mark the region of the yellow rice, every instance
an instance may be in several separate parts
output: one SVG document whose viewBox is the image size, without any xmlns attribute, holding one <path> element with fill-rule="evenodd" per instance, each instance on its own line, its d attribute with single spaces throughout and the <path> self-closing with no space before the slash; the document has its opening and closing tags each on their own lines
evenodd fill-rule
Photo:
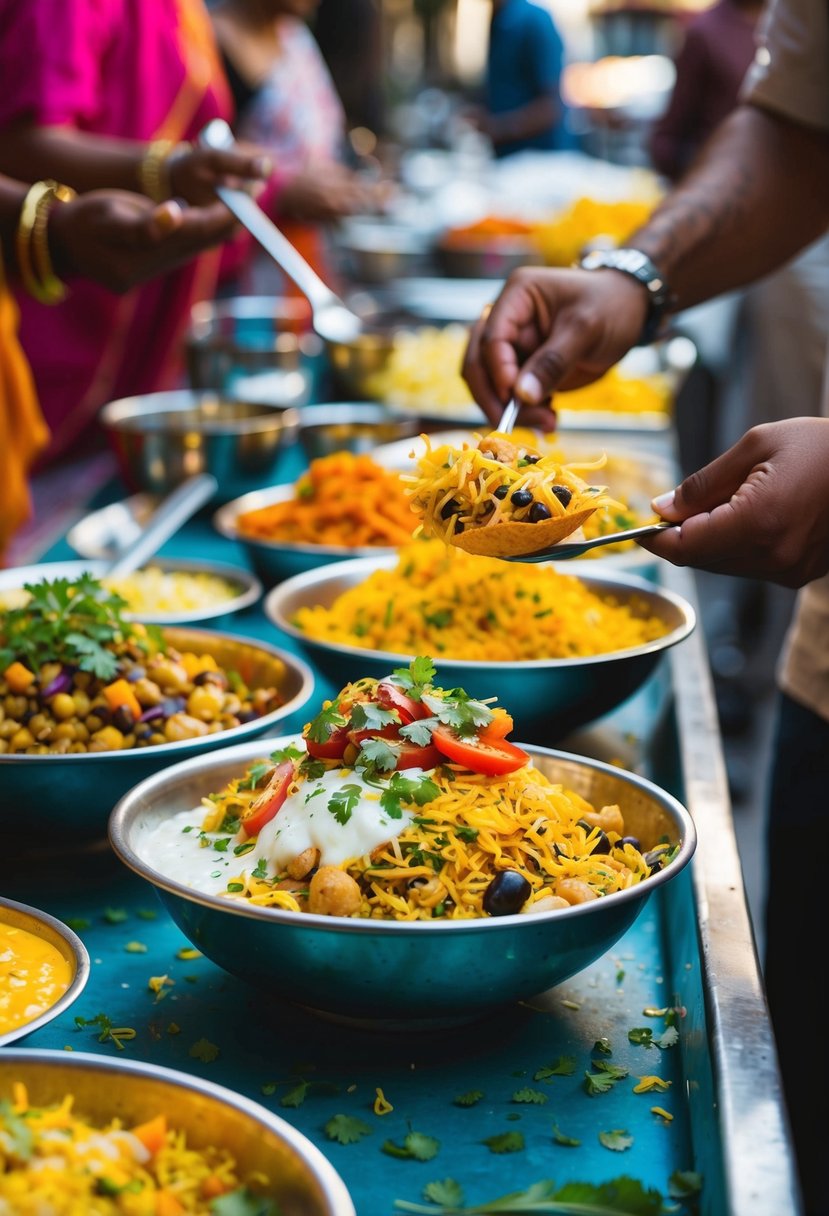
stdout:
<svg viewBox="0 0 829 1216">
<path fill-rule="evenodd" d="M 598 655 L 633 648 L 666 634 L 665 622 L 612 598 L 595 594 L 576 576 L 563 574 L 549 566 L 535 566 L 470 555 L 435 540 L 419 540 L 402 549 L 395 568 L 375 571 L 359 585 L 344 592 L 327 608 L 320 605 L 301 608 L 292 620 L 303 633 L 315 640 L 410 655 L 429 654 L 462 660 L 505 662 Z"/>
</svg>

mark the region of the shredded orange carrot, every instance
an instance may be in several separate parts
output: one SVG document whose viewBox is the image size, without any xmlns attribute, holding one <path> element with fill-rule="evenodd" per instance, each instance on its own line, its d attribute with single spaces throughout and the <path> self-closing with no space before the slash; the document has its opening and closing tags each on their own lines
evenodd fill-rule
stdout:
<svg viewBox="0 0 829 1216">
<path fill-rule="evenodd" d="M 172 1191 L 166 1190 L 158 1192 L 155 1199 L 156 1216 L 182 1216 L 187 1210 Z"/>
<path fill-rule="evenodd" d="M 241 534 L 254 539 L 358 547 L 393 547 L 410 541 L 417 521 L 398 474 L 383 468 L 367 455 L 340 452 L 315 460 L 295 484 L 293 498 L 241 514 L 236 522 Z"/>
<path fill-rule="evenodd" d="M 154 1155 L 159 1152 L 166 1142 L 167 1134 L 167 1123 L 165 1114 L 161 1114 L 148 1121 L 133 1128 L 132 1132 L 141 1142 L 150 1154 Z"/>
<path fill-rule="evenodd" d="M 123 705 L 130 710 L 134 718 L 138 719 L 141 715 L 143 710 L 130 684 L 126 679 L 120 678 L 103 688 L 103 694 L 110 709 L 114 711 Z"/>
</svg>

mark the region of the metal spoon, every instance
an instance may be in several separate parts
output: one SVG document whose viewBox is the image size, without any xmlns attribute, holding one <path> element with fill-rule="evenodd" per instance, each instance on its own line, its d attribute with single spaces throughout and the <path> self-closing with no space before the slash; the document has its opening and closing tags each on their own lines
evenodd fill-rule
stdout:
<svg viewBox="0 0 829 1216">
<path fill-rule="evenodd" d="M 577 557 L 596 547 L 635 539 L 660 532 L 679 525 L 665 521 L 659 522 L 579 541 L 565 541 L 531 553 L 507 557 L 503 560 L 528 563 L 536 563 Z"/>
<path fill-rule="evenodd" d="M 363 323 L 327 285 L 261 209 L 253 198 L 243 190 L 219 185 L 215 191 L 221 200 L 303 293 L 311 305 L 314 330 L 325 340 L 331 342 L 348 342 L 353 340 L 363 331 Z M 214 119 L 205 126 L 199 135 L 199 144 L 217 150 L 228 150 L 234 147 L 235 141 L 231 128 L 223 119 Z"/>
<path fill-rule="evenodd" d="M 106 577 L 124 577 L 142 566 L 198 509 L 212 498 L 218 486 L 217 480 L 212 474 L 202 473 L 189 478 L 173 490 L 158 506 L 137 539 L 113 560 L 106 571 Z"/>
</svg>

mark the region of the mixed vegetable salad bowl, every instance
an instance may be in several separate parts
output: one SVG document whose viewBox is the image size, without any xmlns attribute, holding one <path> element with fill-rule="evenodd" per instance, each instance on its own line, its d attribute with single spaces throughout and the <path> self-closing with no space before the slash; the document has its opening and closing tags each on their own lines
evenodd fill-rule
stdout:
<svg viewBox="0 0 829 1216">
<path fill-rule="evenodd" d="M 106 1214 L 126 1211 L 147 1212 L 255 1213 L 259 1216 L 355 1216 L 355 1209 L 343 1181 L 322 1153 L 290 1124 L 256 1103 L 210 1081 L 157 1065 L 87 1053 L 9 1048 L 0 1054 L 0 1133 L 14 1145 L 0 1181 L 0 1197 L 15 1211 L 15 1195 L 43 1203 L 42 1211 L 51 1210 L 50 1195 L 75 1195 L 78 1209 Z M 125 1207 L 117 1198 L 126 1190 L 131 1206 Z"/>
<path fill-rule="evenodd" d="M 440 689 L 431 660 L 422 656 L 380 679 L 357 679 L 319 707 L 300 735 L 250 743 L 170 768 L 144 781 L 120 800 L 110 819 L 110 842 L 121 861 L 153 886 L 184 935 L 219 966 L 253 986 L 330 1018 L 385 1025 L 430 1026 L 468 1021 L 546 990 L 593 963 L 631 926 L 653 891 L 676 877 L 691 859 L 697 841 L 691 816 L 675 799 L 639 776 L 567 753 L 511 743 L 509 713 L 458 688 Z"/>
<path fill-rule="evenodd" d="M 104 837 L 108 814 L 119 797 L 134 784 L 167 764 L 266 733 L 278 724 L 295 725 L 293 717 L 307 701 L 313 688 L 313 674 L 304 662 L 272 645 L 239 636 L 196 628 L 147 626 L 124 617 L 124 602 L 88 574 L 75 580 L 59 579 L 26 585 L 31 597 L 23 606 L 0 612 L 0 783 L 3 793 L 0 814 L 4 841 L 17 849 L 62 852 L 69 847 L 84 847 Z"/>
<path fill-rule="evenodd" d="M 428 648 L 445 682 L 465 687 L 474 696 L 487 696 L 495 686 L 512 710 L 519 738 L 550 745 L 622 704 L 654 673 L 667 649 L 687 638 L 697 623 L 693 607 L 683 597 L 627 572 L 575 575 L 575 563 L 531 566 L 457 553 L 449 564 L 440 552 L 434 562 L 427 546 L 442 547 L 439 541 L 418 542 L 396 555 L 350 559 L 290 578 L 268 592 L 263 605 L 266 616 L 279 630 L 297 640 L 331 684 L 341 685 L 355 669 L 376 677 Z M 594 620 L 601 604 L 610 604 L 615 617 L 623 613 L 621 626 Z M 569 637 L 568 653 L 560 654 L 562 632 Z M 594 645 L 580 646 L 590 636 Z"/>
</svg>

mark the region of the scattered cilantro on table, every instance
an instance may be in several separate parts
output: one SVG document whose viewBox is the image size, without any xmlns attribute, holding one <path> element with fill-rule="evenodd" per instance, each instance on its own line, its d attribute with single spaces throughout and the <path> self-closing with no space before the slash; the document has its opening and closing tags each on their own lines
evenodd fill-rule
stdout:
<svg viewBox="0 0 829 1216">
<path fill-rule="evenodd" d="M 413 1159 L 423 1162 L 433 1159 L 437 1154 L 440 1148 L 440 1141 L 430 1136 L 411 1130 L 404 1138 L 402 1146 L 388 1140 L 383 1143 L 381 1150 L 388 1155 L 401 1159 Z"/>
<path fill-rule="evenodd" d="M 421 1204 L 395 1200 L 394 1209 L 416 1216 L 496 1216 L 512 1214 L 551 1214 L 555 1216 L 658 1216 L 667 1211 L 661 1193 L 654 1188 L 644 1189 L 639 1181 L 625 1176 L 600 1184 L 569 1182 L 560 1187 L 550 1180 L 537 1181 L 525 1190 L 508 1194 L 480 1205 L 463 1206 L 463 1190 L 454 1179 L 428 1183 L 422 1195 L 430 1203 Z"/>
<path fill-rule="evenodd" d="M 634 1139 L 632 1135 L 624 1129 L 614 1129 L 612 1130 L 598 1133 L 599 1142 L 606 1148 L 612 1151 L 619 1152 L 626 1151 L 633 1145 Z"/>
<path fill-rule="evenodd" d="M 365 1136 L 371 1134 L 371 1127 L 359 1117 L 342 1114 L 337 1114 L 327 1121 L 323 1129 L 327 1138 L 343 1145 L 357 1143 Z"/>
</svg>

